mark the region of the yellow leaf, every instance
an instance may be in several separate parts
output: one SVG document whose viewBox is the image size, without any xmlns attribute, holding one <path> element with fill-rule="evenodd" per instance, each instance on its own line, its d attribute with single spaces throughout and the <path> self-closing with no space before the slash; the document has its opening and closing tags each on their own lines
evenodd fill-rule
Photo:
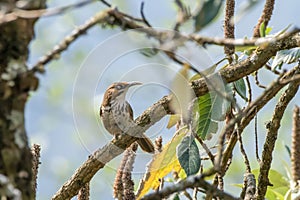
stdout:
<svg viewBox="0 0 300 200">
<path fill-rule="evenodd" d="M 180 119 L 180 115 L 176 114 L 172 115 L 171 115 L 169 119 L 169 121 L 167 125 L 168 130 L 169 129 L 175 125 Z"/>
<path fill-rule="evenodd" d="M 159 180 L 166 176 L 168 174 L 172 171 L 176 171 L 180 173 L 181 167 L 176 155 L 176 148 L 186 134 L 188 130 L 185 126 L 177 131 L 171 141 L 167 144 L 166 144 L 161 152 L 157 154 L 155 154 L 152 160 L 148 165 L 147 167 L 147 171 L 145 174 L 143 179 L 139 185 L 136 196 L 138 200 L 139 199 L 145 195 L 152 187 L 152 189 L 156 189 L 158 188 L 160 184 Z"/>
<path fill-rule="evenodd" d="M 202 77 L 200 74 L 195 74 L 195 75 L 191 77 L 189 81 L 191 82 L 199 79 Z"/>
<path fill-rule="evenodd" d="M 183 168 L 179 168 L 181 169 L 178 171 L 177 170 L 178 175 L 181 180 L 185 179 L 187 176 Z"/>
</svg>

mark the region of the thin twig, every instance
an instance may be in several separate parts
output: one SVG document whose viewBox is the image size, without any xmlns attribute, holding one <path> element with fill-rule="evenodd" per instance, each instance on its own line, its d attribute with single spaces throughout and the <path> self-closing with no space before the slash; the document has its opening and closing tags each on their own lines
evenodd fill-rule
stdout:
<svg viewBox="0 0 300 200">
<path fill-rule="evenodd" d="M 247 98 L 248 104 L 251 103 L 252 99 L 252 93 L 251 84 L 249 78 L 249 76 L 247 76 L 245 77 L 248 91 L 248 100 Z"/>
<path fill-rule="evenodd" d="M 193 200 L 197 200 L 198 189 L 195 187 L 193 190 Z"/>
<path fill-rule="evenodd" d="M 137 139 L 134 135 L 142 133 L 167 114 L 171 114 L 172 112 L 169 107 L 172 97 L 171 95 L 163 98 L 144 112 L 135 122 L 143 126 L 133 128 L 127 133 L 121 136 L 120 140 L 114 140 L 96 151 L 77 169 L 75 173 L 57 192 L 52 198 L 54 200 L 60 200 L 69 199 L 76 195 L 83 184 L 90 181 L 97 171 L 105 166 L 111 160 L 122 153 L 125 149 Z M 298 36 L 293 36 L 293 39 L 287 39 L 279 41 L 275 44 L 267 47 L 263 50 L 249 58 L 220 70 L 220 73 L 223 80 L 228 83 L 236 81 L 243 77 L 252 73 L 263 66 L 279 50 L 298 46 Z M 251 103 L 249 108 L 245 110 L 246 115 L 241 122 L 241 129 L 247 126 L 253 118 L 256 113 L 271 99 L 278 93 L 278 91 L 289 82 L 280 84 L 283 80 L 291 78 L 290 74 L 294 72 L 294 69 L 285 74 L 285 76 L 278 82 L 273 83 L 264 93 L 258 100 Z M 208 92 L 208 88 L 203 77 L 202 79 L 191 82 L 191 85 L 197 97 L 205 94 Z M 222 166 L 227 164 L 236 142 L 236 137 L 234 133 L 231 137 L 222 157 Z M 212 175 L 217 171 L 213 168 L 208 170 L 205 174 Z M 233 126 L 235 123 L 233 120 L 232 122 Z M 257 106 L 257 110 L 253 109 Z"/>
<path fill-rule="evenodd" d="M 287 83 L 282 83 L 284 79 L 289 79 L 294 76 L 294 73 L 299 69 L 296 67 L 291 70 L 280 77 L 267 88 L 263 93 L 263 94 L 249 104 L 243 111 L 238 113 L 234 119 L 229 122 L 221 133 L 219 137 L 219 148 L 217 154 L 215 165 L 217 171 L 221 171 L 225 169 L 227 165 L 229 158 L 231 158 L 232 152 L 234 148 L 237 141 L 237 134 L 236 130 L 232 135 L 227 145 L 225 150 L 223 152 L 223 135 L 230 129 L 235 126 L 235 124 L 240 122 L 240 131 L 242 132 L 243 130 L 250 122 L 264 105 L 268 103 Z"/>
<path fill-rule="evenodd" d="M 296 81 L 300 79 L 300 74 L 297 74 L 292 77 L 287 79 L 281 80 L 281 83 L 284 84 L 294 81 Z"/>
<path fill-rule="evenodd" d="M 237 127 L 237 134 L 238 140 L 240 144 L 240 147 L 241 153 L 244 158 L 244 162 L 246 166 L 246 171 L 247 173 L 251 173 L 251 169 L 249 160 L 245 150 L 243 144 L 241 133 L 239 129 L 239 127 Z"/>
<path fill-rule="evenodd" d="M 266 1 L 261 17 L 259 19 L 257 24 L 254 29 L 253 37 L 263 37 L 260 34 L 260 28 L 262 23 L 264 23 L 265 27 L 266 28 L 271 18 L 273 12 L 275 1 L 276 0 L 266 0 Z"/>
<path fill-rule="evenodd" d="M 294 187 L 292 189 L 299 187 L 300 179 L 300 147 L 299 149 L 300 143 L 300 108 L 297 106 L 295 106 L 293 114 L 293 123 L 292 136 L 291 155 L 291 171 L 293 183 L 292 187 Z"/>
<path fill-rule="evenodd" d="M 226 38 L 208 37 L 200 36 L 202 35 L 192 34 L 187 36 L 191 41 L 195 41 L 200 45 L 208 44 L 212 44 L 224 46 L 225 45 L 242 46 L 263 46 L 269 44 L 271 44 L 277 41 L 291 36 L 295 34 L 300 31 L 298 30 L 300 29 L 296 28 L 290 32 L 287 32 L 277 36 L 260 38 L 255 38 L 247 39 L 243 38 L 237 39 Z"/>
<path fill-rule="evenodd" d="M 219 175 L 218 176 L 218 188 L 222 191 L 224 191 L 224 181 L 223 176 Z"/>
<path fill-rule="evenodd" d="M 173 29 L 175 30 L 173 31 L 178 31 L 181 25 L 185 23 L 189 18 L 190 20 L 191 15 L 189 7 L 185 6 L 183 2 L 180 0 L 175 0 L 175 3 L 178 8 L 176 23 Z"/>
<path fill-rule="evenodd" d="M 278 71 L 279 70 L 273 69 L 272 68 L 270 65 L 266 64 L 265 63 L 265 68 L 270 71 L 277 75 L 280 75 L 282 73 Z"/>
<path fill-rule="evenodd" d="M 106 1 L 104 0 L 100 0 L 100 2 L 101 2 L 106 5 L 106 6 L 110 8 L 111 6 L 112 8 L 112 5 Z"/>
<path fill-rule="evenodd" d="M 220 175 L 220 173 L 216 173 L 213 180 L 212 184 L 216 189 L 218 186 L 218 178 Z M 206 192 L 205 200 L 212 200 L 213 198 L 213 193 L 210 191 L 206 191 L 205 194 Z"/>
<path fill-rule="evenodd" d="M 254 126 L 255 130 L 255 148 L 256 158 L 259 164 L 261 160 L 260 161 L 259 153 L 258 136 L 257 125 L 257 121 L 258 115 L 256 114 L 254 119 L 255 121 L 255 126 L 254 124 L 255 128 Z"/>
<path fill-rule="evenodd" d="M 184 189 L 183 194 L 188 200 L 193 200 L 192 196 L 185 190 Z"/>
<path fill-rule="evenodd" d="M 234 22 L 233 17 L 234 19 L 235 1 L 236 0 L 226 0 L 225 14 L 224 25 L 224 38 L 235 38 L 234 30 L 235 30 Z M 224 46 L 224 53 L 229 57 L 231 57 L 232 53 L 233 55 L 235 51 L 235 46 L 231 45 L 228 45 Z"/>
<path fill-rule="evenodd" d="M 132 127 L 128 132 L 121 135 L 119 139 L 114 139 L 103 147 L 97 150 L 77 169 L 75 173 L 57 192 L 52 198 L 52 200 L 61 200 L 70 199 L 77 194 L 82 185 L 90 181 L 97 171 L 105 166 L 109 162 L 114 158 L 121 154 L 126 149 L 134 142 L 139 138 L 135 137 L 144 132 L 161 119 L 168 114 L 172 113 L 169 109 L 169 105 L 171 100 L 171 96 L 165 96 L 160 100 L 148 109 L 139 117 L 135 120 L 136 126 Z"/>
<path fill-rule="evenodd" d="M 144 1 L 142 1 L 140 11 L 140 13 L 142 17 L 143 21 L 148 27 L 153 27 L 151 25 L 146 18 L 144 12 L 144 3 L 145 5 Z"/>
<path fill-rule="evenodd" d="M 53 8 L 42 9 L 36 10 L 31 10 L 15 9 L 10 13 L 1 16 L 0 20 L 0 24 L 11 22 L 18 19 L 18 18 L 33 19 L 33 18 L 46 17 L 53 16 L 62 14 L 66 12 L 77 8 L 81 8 L 84 6 L 94 2 L 93 0 L 84 0 L 70 5 Z"/>
<path fill-rule="evenodd" d="M 80 36 L 86 33 L 86 31 L 92 27 L 96 24 L 100 22 L 106 22 L 109 16 L 107 11 L 103 11 L 105 12 L 100 12 L 95 15 L 88 20 L 82 25 L 73 30 L 71 34 L 67 36 L 58 44 L 50 51 L 47 54 L 40 58 L 38 62 L 33 66 L 32 71 L 34 72 L 38 72 L 42 73 L 45 71 L 44 66 L 44 65 L 48 63 L 52 60 L 54 59 L 65 50 Z"/>
<path fill-rule="evenodd" d="M 265 86 L 261 84 L 260 83 L 258 77 L 258 72 L 257 70 L 254 74 L 255 80 L 256 85 L 261 88 L 266 89 L 266 86 Z"/>
<path fill-rule="evenodd" d="M 33 189 L 34 197 L 36 197 L 37 181 L 38 170 L 40 162 L 40 149 L 41 151 L 40 145 L 36 144 L 34 144 L 31 150 L 32 154 L 32 163 L 33 161 L 32 168 L 32 178 L 33 182 L 32 185 Z"/>
<path fill-rule="evenodd" d="M 171 194 L 176 192 L 183 191 L 188 188 L 200 187 L 204 189 L 206 192 L 208 191 L 212 192 L 214 197 L 220 197 L 221 199 L 228 200 L 235 200 L 239 199 L 231 195 L 216 188 L 204 180 L 202 175 L 197 175 L 195 176 L 191 176 L 182 181 L 176 184 L 169 186 L 164 187 L 162 190 L 148 194 L 141 199 L 146 200 L 159 200 L 165 197 L 167 197 Z"/>
<path fill-rule="evenodd" d="M 34 72 L 38 72 L 42 73 L 45 71 L 44 66 L 54 59 L 56 59 L 58 56 L 60 54 L 68 48 L 71 44 L 88 30 L 98 23 L 109 24 L 118 24 L 119 20 L 115 21 L 109 17 L 115 17 L 115 18 L 120 20 L 132 28 L 138 29 L 141 30 L 138 28 L 143 28 L 143 26 L 134 23 L 134 21 L 138 21 L 141 22 L 144 20 L 139 19 L 118 11 L 119 10 L 111 8 L 105 11 L 102 11 L 96 14 L 89 19 L 82 25 L 78 27 L 75 29 L 58 44 L 51 50 L 48 52 L 42 57 L 41 57 L 37 63 L 33 65 L 32 70 Z M 134 20 L 132 21 L 127 21 L 129 20 Z M 127 18 L 129 19 L 124 19 Z"/>
<path fill-rule="evenodd" d="M 255 199 L 256 186 L 256 182 L 254 174 L 250 173 L 245 173 L 244 176 L 244 182 L 243 191 L 240 196 L 241 196 L 241 199 L 246 200 L 251 200 Z"/>
<path fill-rule="evenodd" d="M 196 138 L 203 148 L 213 164 L 214 164 L 214 156 L 207 146 L 203 141 L 197 134 L 196 137 Z"/>
<path fill-rule="evenodd" d="M 278 132 L 283 115 L 290 101 L 293 99 L 297 92 L 299 88 L 300 80 L 290 82 L 289 86 L 284 92 L 281 96 L 275 108 L 268 130 L 266 138 L 266 142 L 264 144 L 262 155 L 262 159 L 260 165 L 260 172 L 258 177 L 257 194 L 257 199 L 259 200 L 263 200 L 265 197 L 266 192 L 267 188 L 270 183 L 269 182 L 268 176 L 272 161 L 272 154 L 274 150 L 275 143 L 277 139 Z M 300 74 L 300 68 L 296 73 Z"/>
<path fill-rule="evenodd" d="M 98 23 L 116 25 L 120 26 L 125 29 L 135 29 L 136 31 L 145 33 L 149 36 L 155 38 L 160 41 L 164 41 L 169 37 L 173 38 L 173 43 L 176 44 L 176 48 L 182 45 L 183 41 L 191 40 L 200 44 L 207 43 L 215 44 L 220 45 L 232 45 L 236 46 L 243 45 L 241 46 L 250 45 L 257 45 L 264 44 L 264 48 L 267 44 L 271 45 L 277 41 L 283 40 L 291 36 L 299 31 L 298 29 L 293 30 L 293 31 L 276 36 L 272 38 L 266 38 L 242 39 L 234 39 L 212 38 L 207 38 L 192 34 L 187 36 L 176 32 L 176 39 L 174 38 L 174 34 L 170 34 L 170 31 L 159 31 L 155 29 L 147 27 L 135 22 L 144 22 L 144 20 L 133 17 L 121 12 L 116 9 L 111 8 L 105 11 L 99 13 L 92 17 L 84 24 L 73 30 L 71 34 L 66 37 L 57 45 L 37 62 L 32 69 L 33 72 L 44 72 L 44 65 L 48 63 L 52 60 L 56 58 L 65 50 L 78 38 L 85 33 L 89 29 Z M 162 50 L 172 59 L 180 64 L 185 64 L 176 57 L 174 52 L 166 49 Z M 191 70 L 192 69 L 198 72 L 198 70 L 191 66 Z"/>
</svg>

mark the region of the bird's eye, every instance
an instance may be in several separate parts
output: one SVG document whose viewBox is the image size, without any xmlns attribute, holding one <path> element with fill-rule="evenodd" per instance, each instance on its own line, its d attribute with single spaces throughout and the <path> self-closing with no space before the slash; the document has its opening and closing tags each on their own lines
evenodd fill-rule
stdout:
<svg viewBox="0 0 300 200">
<path fill-rule="evenodd" d="M 116 89 L 120 90 L 121 88 L 122 90 L 122 85 L 116 85 Z"/>
</svg>

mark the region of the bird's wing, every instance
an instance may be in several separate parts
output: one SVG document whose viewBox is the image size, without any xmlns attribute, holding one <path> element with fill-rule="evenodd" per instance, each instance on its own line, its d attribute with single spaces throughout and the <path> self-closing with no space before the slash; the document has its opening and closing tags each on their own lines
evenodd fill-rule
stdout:
<svg viewBox="0 0 300 200">
<path fill-rule="evenodd" d="M 131 117 L 129 118 L 133 120 L 133 112 L 132 108 L 128 102 L 126 100 L 126 111 L 129 112 L 130 116 Z"/>
</svg>

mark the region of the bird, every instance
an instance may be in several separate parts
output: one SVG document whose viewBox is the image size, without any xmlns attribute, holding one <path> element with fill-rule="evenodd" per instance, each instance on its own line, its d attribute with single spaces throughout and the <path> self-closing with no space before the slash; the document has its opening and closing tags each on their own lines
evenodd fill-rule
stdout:
<svg viewBox="0 0 300 200">
<path fill-rule="evenodd" d="M 106 130 L 117 139 L 121 136 L 119 135 L 126 133 L 129 129 L 135 125 L 133 118 L 133 111 L 131 106 L 126 99 L 126 95 L 130 87 L 143 84 L 140 82 L 133 81 L 135 82 L 116 82 L 110 85 L 107 89 L 104 94 L 102 103 L 100 109 L 100 117 Z M 151 140 L 142 132 L 137 140 L 137 142 L 142 150 L 149 153 L 154 153 L 155 149 L 153 144 Z"/>
</svg>

